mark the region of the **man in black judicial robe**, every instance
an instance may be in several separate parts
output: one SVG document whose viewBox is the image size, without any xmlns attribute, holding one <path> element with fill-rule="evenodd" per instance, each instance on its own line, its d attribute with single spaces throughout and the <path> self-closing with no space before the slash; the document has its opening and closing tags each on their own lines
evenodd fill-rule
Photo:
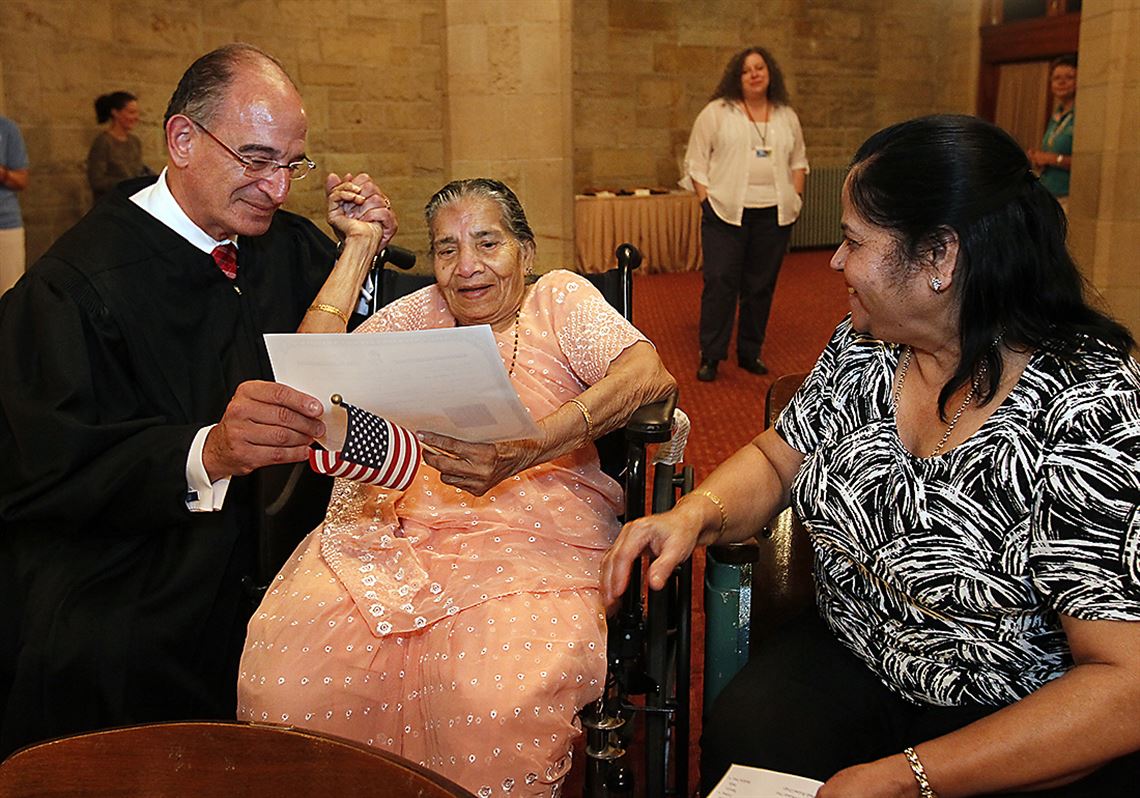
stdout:
<svg viewBox="0 0 1140 798">
<path fill-rule="evenodd" d="M 127 182 L 66 233 L 0 303 L 0 756 L 25 743 L 73 732 L 143 721 L 234 717 L 237 670 L 246 624 L 258 598 L 249 588 L 257 565 L 258 498 L 252 473 L 267 464 L 302 461 L 313 438 L 324 433 L 315 399 L 274 383 L 262 336 L 266 332 L 335 331 L 336 315 L 313 307 L 350 308 L 372 257 L 396 230 L 387 199 L 361 174 L 349 193 L 333 194 L 339 177 L 329 176 L 330 221 L 345 243 L 339 261 L 333 243 L 306 219 L 279 209 L 293 174 L 310 166 L 303 149 L 307 129 L 298 91 L 276 61 L 249 46 L 232 45 L 202 57 L 183 77 L 167 111 L 168 165 L 162 176 Z M 230 280 L 215 264 L 208 247 L 218 241 L 237 242 L 237 276 Z M 131 199 L 167 188 L 165 217 Z M 208 481 L 204 500 L 191 488 L 194 457 Z"/>
</svg>

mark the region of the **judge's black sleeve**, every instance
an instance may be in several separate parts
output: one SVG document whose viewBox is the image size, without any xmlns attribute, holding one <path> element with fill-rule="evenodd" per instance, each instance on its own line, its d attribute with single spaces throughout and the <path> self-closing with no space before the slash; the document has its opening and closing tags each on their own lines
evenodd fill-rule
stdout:
<svg viewBox="0 0 1140 798">
<path fill-rule="evenodd" d="M 236 667 L 252 602 L 243 584 L 255 567 L 258 513 L 254 477 L 234 479 L 221 512 L 193 514 L 186 509 L 185 465 L 191 441 L 199 428 L 216 422 L 241 381 L 273 378 L 262 338 L 266 332 L 293 332 L 333 266 L 334 244 L 305 219 L 279 211 L 265 236 L 239 240 L 238 278 L 230 282 L 211 259 L 129 201 L 146 179 L 122 185 L 63 236 L 0 301 L 0 656 L 0 754 L 31 740 L 110 725 L 174 718 L 233 717 Z"/>
</svg>

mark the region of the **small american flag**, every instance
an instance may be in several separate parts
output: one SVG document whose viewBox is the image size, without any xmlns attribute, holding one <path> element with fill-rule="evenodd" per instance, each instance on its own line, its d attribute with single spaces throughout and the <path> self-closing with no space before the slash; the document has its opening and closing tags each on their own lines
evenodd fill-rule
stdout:
<svg viewBox="0 0 1140 798">
<path fill-rule="evenodd" d="M 309 456 L 311 468 L 316 472 L 395 490 L 404 490 L 411 484 L 420 463 L 421 444 L 410 430 L 347 403 L 339 402 L 348 414 L 347 432 L 343 449 L 339 452 L 311 448 Z"/>
</svg>

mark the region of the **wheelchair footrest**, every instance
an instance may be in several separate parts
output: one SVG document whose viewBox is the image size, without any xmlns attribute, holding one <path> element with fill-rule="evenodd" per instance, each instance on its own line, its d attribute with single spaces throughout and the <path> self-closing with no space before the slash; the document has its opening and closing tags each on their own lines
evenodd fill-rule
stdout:
<svg viewBox="0 0 1140 798">
<path fill-rule="evenodd" d="M 600 716 L 594 715 L 587 716 L 582 714 L 580 717 L 581 722 L 586 728 L 595 730 L 610 731 L 619 729 L 626 724 L 626 719 L 618 715 L 604 715 Z"/>
<path fill-rule="evenodd" d="M 625 755 L 627 750 L 610 742 L 599 749 L 589 745 L 586 746 L 586 756 L 592 759 L 606 761 L 613 761 Z"/>
</svg>

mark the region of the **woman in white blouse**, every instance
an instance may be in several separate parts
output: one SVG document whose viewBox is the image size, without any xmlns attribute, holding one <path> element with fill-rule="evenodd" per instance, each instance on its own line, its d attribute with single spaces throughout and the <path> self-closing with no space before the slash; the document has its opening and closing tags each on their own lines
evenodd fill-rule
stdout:
<svg viewBox="0 0 1140 798">
<path fill-rule="evenodd" d="M 686 152 L 684 187 L 694 190 L 702 202 L 703 287 L 700 324 L 701 362 L 697 377 L 703 381 L 715 380 L 719 361 L 726 358 L 738 299 L 740 304 L 737 352 L 739 366 L 755 375 L 768 373 L 760 355 L 776 281 L 791 229 L 801 209 L 805 177 L 809 170 L 799 118 L 791 107 L 783 76 L 778 64 L 766 49 L 756 46 L 741 51 L 732 57 L 712 98 L 695 120 Z"/>
</svg>

